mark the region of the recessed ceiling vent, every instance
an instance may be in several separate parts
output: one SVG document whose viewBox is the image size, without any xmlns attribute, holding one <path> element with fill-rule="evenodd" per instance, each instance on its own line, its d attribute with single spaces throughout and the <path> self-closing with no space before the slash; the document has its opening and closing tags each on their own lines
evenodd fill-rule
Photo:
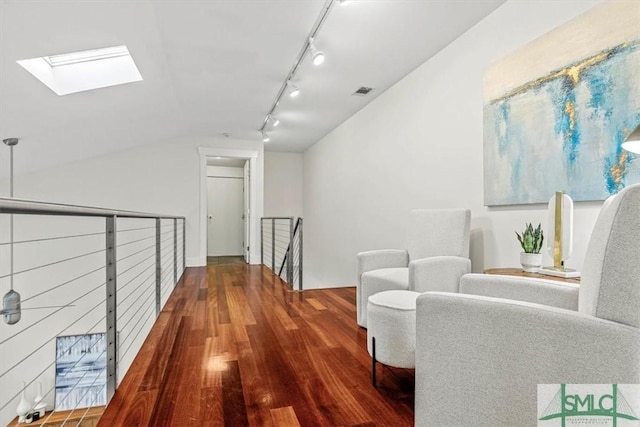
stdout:
<svg viewBox="0 0 640 427">
<path fill-rule="evenodd" d="M 353 94 L 354 95 L 360 96 L 364 96 L 370 93 L 373 89 L 374 88 L 369 87 L 365 87 L 363 86 L 356 90 Z"/>
</svg>

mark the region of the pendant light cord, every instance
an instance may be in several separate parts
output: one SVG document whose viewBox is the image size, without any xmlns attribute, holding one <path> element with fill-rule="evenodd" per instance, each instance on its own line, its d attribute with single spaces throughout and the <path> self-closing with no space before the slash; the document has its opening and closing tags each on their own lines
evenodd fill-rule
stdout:
<svg viewBox="0 0 640 427">
<path fill-rule="evenodd" d="M 9 220 L 10 224 L 10 290 L 13 291 L 14 287 L 13 279 L 14 265 L 14 231 L 13 214 L 10 214 Z M 12 144 L 10 147 L 10 197 L 13 198 L 14 196 L 14 180 L 13 157 L 13 150 L 14 146 Z"/>
</svg>

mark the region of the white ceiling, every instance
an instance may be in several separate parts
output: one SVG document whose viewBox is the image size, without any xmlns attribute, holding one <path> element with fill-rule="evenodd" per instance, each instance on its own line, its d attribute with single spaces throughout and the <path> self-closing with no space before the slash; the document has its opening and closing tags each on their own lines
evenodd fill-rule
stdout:
<svg viewBox="0 0 640 427">
<path fill-rule="evenodd" d="M 0 138 L 21 137 L 21 161 L 17 160 L 17 170 L 26 171 L 154 142 L 188 136 L 218 136 L 230 132 L 230 139 L 262 140 L 258 129 L 325 4 L 325 0 L 138 0 L 134 1 L 84 0 L 0 0 Z M 317 36 L 315 45 L 328 56 L 320 67 L 313 67 L 307 57 L 293 80 L 303 92 L 296 100 L 285 97 L 276 110 L 282 125 L 269 131 L 272 141 L 264 146 L 267 151 L 303 151 L 498 7 L 505 0 L 360 0 L 341 6 L 336 0 Z M 17 60 L 123 44 L 127 45 L 145 81 L 64 96 L 56 95 L 17 64 Z M 351 95 L 360 85 L 376 88 L 366 98 Z"/>
</svg>

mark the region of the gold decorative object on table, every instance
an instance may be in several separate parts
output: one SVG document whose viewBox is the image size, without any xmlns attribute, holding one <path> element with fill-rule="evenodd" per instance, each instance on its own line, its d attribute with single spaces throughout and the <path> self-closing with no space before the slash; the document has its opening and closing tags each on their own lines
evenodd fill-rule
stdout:
<svg viewBox="0 0 640 427">
<path fill-rule="evenodd" d="M 564 261 L 570 257 L 572 251 L 573 223 L 573 199 L 559 190 L 550 200 L 548 209 L 549 213 L 548 222 L 549 226 L 547 245 L 549 251 L 553 258 L 554 262 L 553 266 L 542 267 L 539 271 L 542 274 L 565 278 L 575 278 L 580 277 L 580 272 L 570 269 L 564 267 Z"/>
</svg>

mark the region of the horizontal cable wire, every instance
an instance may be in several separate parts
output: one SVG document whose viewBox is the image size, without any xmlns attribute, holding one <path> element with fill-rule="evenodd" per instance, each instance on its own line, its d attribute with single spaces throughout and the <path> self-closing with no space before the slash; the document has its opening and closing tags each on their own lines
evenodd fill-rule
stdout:
<svg viewBox="0 0 640 427">
<path fill-rule="evenodd" d="M 119 325 L 120 329 L 122 330 L 126 329 L 140 311 L 146 305 L 142 304 L 141 304 L 131 317 L 125 324 L 121 326 Z M 152 288 L 147 288 L 147 291 L 151 290 L 153 295 L 155 290 Z M 130 332 L 127 336 L 123 338 L 121 342 L 124 342 L 128 336 L 132 333 Z M 151 305 L 155 305 L 152 301 Z M 151 299 L 147 300 L 151 302 Z M 130 305 L 131 308 L 134 305 Z M 143 293 L 144 295 L 144 290 Z"/>
<path fill-rule="evenodd" d="M 118 319 L 122 319 L 131 308 L 134 307 L 134 304 L 129 304 L 129 306 L 122 313 L 118 313 Z M 134 289 L 127 297 L 128 298 L 135 293 L 136 290 L 138 290 L 142 289 L 143 291 L 140 295 L 144 294 L 145 287 L 141 286 L 139 287 Z M 146 283 L 155 275 L 150 275 L 146 280 L 140 284 L 146 285 L 151 285 L 154 282 Z M 151 289 L 155 291 L 155 286 L 151 287 L 151 286 L 145 289 Z M 121 304 L 124 303 L 124 299 L 121 303 Z"/>
<path fill-rule="evenodd" d="M 47 293 L 60 288 L 75 281 L 88 276 L 101 270 L 105 270 L 105 265 L 74 278 L 55 286 L 48 289 L 39 293 L 24 299 L 22 299 L 22 304 L 28 301 L 36 298 Z"/>
<path fill-rule="evenodd" d="M 161 291 L 162 291 L 169 288 L 171 285 L 171 284 L 173 277 L 168 275 L 166 276 L 164 280 L 161 281 Z"/>
<path fill-rule="evenodd" d="M 1 374 L 0 373 L 0 378 L 1 378 L 16 367 L 18 366 L 42 348 L 47 344 L 55 339 L 62 334 L 72 326 L 77 323 L 94 309 L 103 304 L 106 301 L 104 300 L 97 305 L 93 307 L 90 311 L 86 313 L 74 322 L 69 325 L 57 334 L 47 341 L 45 342 L 38 348 L 24 358 L 19 362 Z M 20 390 L 3 405 L 0 409 L 1 410 L 7 407 L 9 403 L 19 396 L 21 392 L 34 383 L 36 379 L 40 377 L 50 368 L 56 364 L 56 363 L 62 356 L 60 358 L 56 358 L 53 362 L 48 365 L 29 382 L 24 388 Z M 106 319 L 106 316 L 104 316 L 87 331 L 93 330 L 98 324 Z"/>
<path fill-rule="evenodd" d="M 18 272 L 14 272 L 13 275 L 14 276 L 39 269 L 59 264 L 65 262 L 96 254 L 101 252 L 105 252 L 105 249 L 101 249 L 99 250 L 83 254 L 65 259 L 42 265 L 26 269 Z M 9 274 L 1 276 L 0 275 L 0 279 L 6 278 L 11 276 L 10 272 Z"/>
<path fill-rule="evenodd" d="M 168 269 L 162 271 L 161 276 L 163 278 L 161 281 L 161 286 L 165 284 L 166 281 L 169 281 L 174 278 L 171 276 L 173 275 L 165 274 L 170 270 Z"/>
<path fill-rule="evenodd" d="M 122 247 L 135 243 L 150 239 L 155 239 L 155 233 L 154 235 L 139 239 L 131 241 L 124 243 L 118 243 L 116 247 L 118 248 Z"/>
<path fill-rule="evenodd" d="M 165 243 L 171 241 L 173 241 L 173 236 L 169 236 L 171 237 L 166 238 L 163 240 L 161 240 L 161 243 Z"/>
<path fill-rule="evenodd" d="M 90 352 L 84 352 L 80 357 L 69 369 L 70 370 L 77 366 L 80 361 Z M 96 340 L 94 344 L 90 347 L 88 348 L 90 349 L 94 347 L 100 343 L 100 340 Z M 73 343 L 71 347 L 72 347 L 79 343 L 82 338 L 80 337 L 75 341 L 77 342 Z M 60 376 L 63 377 L 67 375 L 65 374 Z M 67 397 L 66 395 L 65 398 Z"/>
<path fill-rule="evenodd" d="M 146 227 L 135 228 L 125 229 L 117 229 L 116 232 L 119 233 L 129 232 L 134 231 L 141 230 L 154 229 L 156 228 L 155 225 L 154 226 Z"/>
<path fill-rule="evenodd" d="M 166 280 L 168 281 L 163 281 L 160 285 L 160 293 L 165 296 L 165 292 L 166 290 L 171 288 L 171 282 L 173 282 L 173 280 Z M 169 279 L 173 279 L 172 277 Z"/>
<path fill-rule="evenodd" d="M 126 350 L 123 351 L 120 357 L 120 360 L 122 360 L 129 350 L 139 335 L 143 328 L 139 328 L 138 332 L 135 337 L 131 340 L 129 345 Z M 149 319 L 154 313 L 154 311 L 151 311 L 151 313 L 149 313 L 145 319 L 146 323 Z M 150 305 L 149 308 L 153 308 L 153 305 Z"/>
<path fill-rule="evenodd" d="M 16 336 L 31 328 L 37 324 L 41 322 L 62 310 L 68 307 L 68 305 L 72 304 L 83 298 L 106 284 L 106 282 L 104 282 L 99 285 L 73 300 L 68 303 L 67 306 L 64 306 L 57 310 L 47 315 L 18 332 L 8 337 L 1 341 L 0 340 L 0 345 L 4 344 Z"/>
<path fill-rule="evenodd" d="M 91 388 L 100 377 L 100 375 L 97 375 L 94 379 L 92 383 L 87 387 L 86 386 L 86 390 L 79 400 L 82 401 L 87 394 Z M 70 411 L 65 419 L 62 424 L 63 427 L 67 421 L 68 421 L 72 414 L 77 408 L 77 406 L 71 411 Z M 74 386 L 74 389 L 77 384 L 79 384 L 81 379 L 85 377 L 88 372 L 89 371 L 85 371 L 85 372 L 82 376 Z M 97 357 L 99 357 L 104 354 L 106 355 L 106 347 L 105 350 Z M 101 374 L 104 370 L 106 374 L 106 366 L 100 371 Z M 71 389 L 67 395 L 68 397 L 69 393 L 70 395 Z"/>
<path fill-rule="evenodd" d="M 45 394 L 44 393 L 43 399 L 49 395 L 49 394 L 55 390 L 55 383 L 54 386 L 48 389 Z M 80 336 L 72 345 L 73 346 L 74 346 L 80 342 L 81 338 Z M 55 411 L 52 411 L 52 412 L 46 420 L 43 421 L 42 425 L 46 425 L 46 422 L 49 418 Z M 61 356 L 57 358 L 56 359 L 50 366 L 54 364 L 64 356 Z M 106 316 L 99 320 L 101 321 L 105 319 L 106 317 Z M 92 328 L 88 330 L 90 331 L 94 328 L 92 326 Z M 36 376 L 34 379 L 34 381 L 36 377 L 37 378 L 40 376 Z M 75 362 L 77 363 L 73 366 L 76 366 L 78 362 Z M 82 358 L 84 355 L 79 358 L 82 359 Z M 97 326 L 97 324 L 93 326 Z M 96 342 L 96 343 L 97 344 L 99 341 Z"/>
<path fill-rule="evenodd" d="M 15 241 L 13 243 L 14 245 L 28 243 L 48 241 L 58 240 L 65 239 L 82 237 L 100 235 L 104 235 L 106 232 L 94 232 L 96 233 L 77 234 L 75 235 L 61 236 L 44 238 Z M 0 244 L 0 246 L 10 245 L 12 242 L 4 242 Z"/>
<path fill-rule="evenodd" d="M 95 405 L 98 394 L 96 394 L 96 396 L 92 401 L 90 406 L 86 408 L 86 409 L 79 420 L 76 422 L 76 426 L 82 426 L 82 421 L 84 420 L 88 413 L 91 408 Z M 100 390 L 101 393 L 102 391 L 102 389 L 106 389 L 106 384 L 104 384 L 104 385 Z"/>
<path fill-rule="evenodd" d="M 124 260 L 132 257 L 140 253 L 155 247 L 156 246 L 155 243 L 154 244 L 146 247 L 142 249 L 137 251 L 118 259 L 117 260 L 116 262 L 118 263 Z"/>
<path fill-rule="evenodd" d="M 164 248 L 161 249 L 161 254 L 163 254 L 163 255 L 169 252 L 173 253 L 173 245 L 164 245 Z"/>
<path fill-rule="evenodd" d="M 127 296 L 122 299 L 118 298 L 118 306 L 122 305 L 137 289 L 142 289 L 142 286 L 138 287 L 135 287 Z M 157 273 L 153 270 L 150 275 L 148 275 L 145 279 L 140 282 L 140 285 L 146 284 L 149 279 L 153 278 Z M 140 272 L 137 277 L 141 276 L 145 271 L 149 270 L 149 267 L 156 267 L 152 264 Z M 118 313 L 118 317 L 125 314 L 129 308 L 122 313 Z M 124 286 L 120 288 L 119 287 L 118 292 L 122 292 Z M 130 282 L 126 284 L 129 285 Z"/>
<path fill-rule="evenodd" d="M 173 258 L 173 252 L 172 248 L 168 248 L 170 249 L 161 252 L 160 261 L 161 259 L 161 265 L 164 265 L 166 261 Z"/>
<path fill-rule="evenodd" d="M 136 286 L 132 288 L 133 290 L 127 294 L 124 298 L 120 298 L 120 294 L 123 294 L 123 290 L 131 284 L 134 283 L 133 279 L 124 286 L 118 288 L 118 303 L 119 305 L 125 302 L 136 290 L 140 289 L 142 285 L 147 283 L 150 279 L 154 278 L 156 273 L 155 269 L 154 267 L 152 272 L 143 279 L 138 282 Z M 151 268 L 156 266 L 152 264 L 143 270 L 137 275 L 135 279 L 139 277 L 146 272 Z M 120 315 L 120 313 L 117 314 Z"/>
<path fill-rule="evenodd" d="M 41 346 L 37 348 L 30 353 L 21 360 L 0 374 L 0 379 L 9 372 L 21 364 L 34 354 L 41 349 L 47 344 L 55 339 L 76 323 L 81 319 L 89 314 L 93 310 L 107 300 L 105 299 L 100 302 L 73 323 L 68 326 L 57 334 L 48 340 L 44 342 Z M 106 314 L 94 325 L 88 330 L 90 331 L 99 324 L 102 320 L 106 319 Z M 77 343 L 80 338 L 75 342 Z M 55 363 L 58 359 L 53 362 Z"/>
<path fill-rule="evenodd" d="M 72 421 L 78 426 L 82 425 L 81 423 L 85 416 L 89 411 L 95 402 L 98 396 L 97 393 L 91 402 L 91 406 L 85 410 L 81 417 L 79 421 Z M 89 391 L 93 385 L 94 386 L 100 375 L 96 375 L 92 382 L 84 393 L 80 398 L 81 402 Z M 64 426 L 75 411 L 79 409 L 77 406 L 71 411 L 69 413 L 62 423 L 61 425 Z M 107 370 L 106 366 L 100 370 L 100 373 Z M 107 383 L 104 386 L 100 387 L 100 390 L 107 387 Z M 106 348 L 104 352 L 106 354 Z"/>
<path fill-rule="evenodd" d="M 118 273 L 117 276 L 118 277 L 125 274 L 133 269 L 137 267 L 146 261 L 150 259 L 155 257 L 155 250 L 153 253 L 146 258 L 145 258 L 141 260 L 137 263 L 123 271 Z"/>
</svg>

